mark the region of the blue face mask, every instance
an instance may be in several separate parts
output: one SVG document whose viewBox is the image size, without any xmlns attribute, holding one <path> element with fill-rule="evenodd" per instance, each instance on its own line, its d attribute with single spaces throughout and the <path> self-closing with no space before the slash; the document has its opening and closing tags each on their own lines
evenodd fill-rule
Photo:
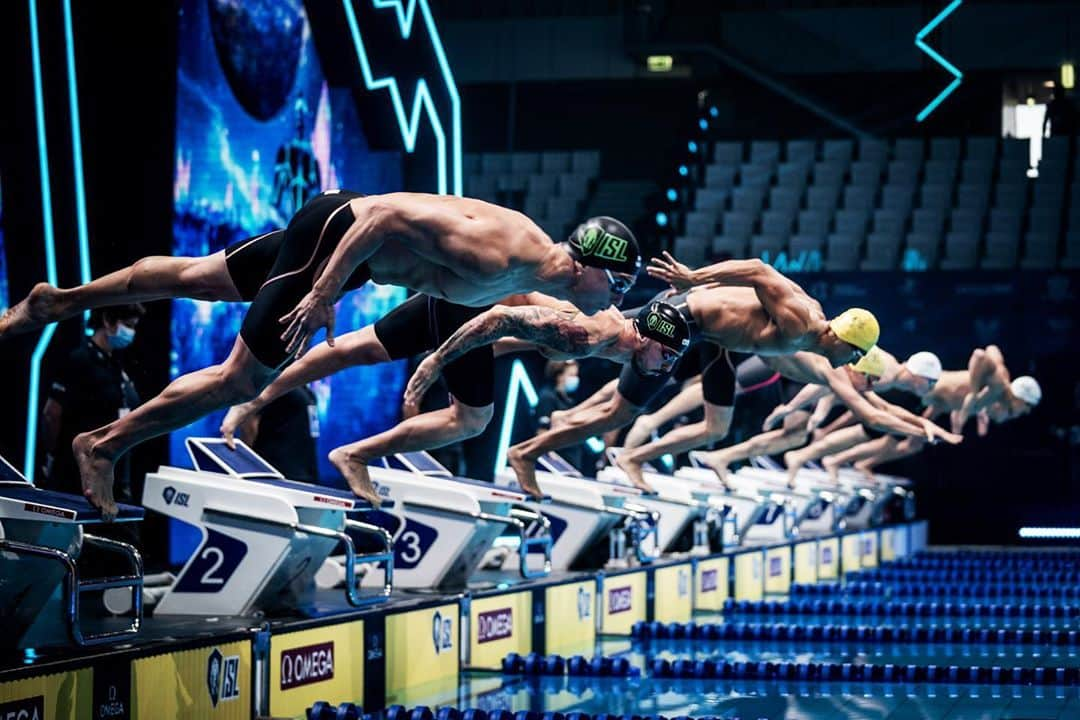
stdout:
<svg viewBox="0 0 1080 720">
<path fill-rule="evenodd" d="M 110 347 L 117 350 L 126 348 L 132 343 L 135 337 L 135 329 L 122 323 L 118 323 L 115 334 L 106 335 L 110 346 Z"/>
<path fill-rule="evenodd" d="M 572 394 L 579 388 L 580 382 L 579 376 L 573 375 L 564 379 L 564 391 L 568 394 Z"/>
</svg>

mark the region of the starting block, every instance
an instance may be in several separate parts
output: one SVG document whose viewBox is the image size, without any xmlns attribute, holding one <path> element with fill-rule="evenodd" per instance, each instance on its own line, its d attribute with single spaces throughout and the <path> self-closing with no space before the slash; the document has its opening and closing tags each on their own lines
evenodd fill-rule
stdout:
<svg viewBox="0 0 1080 720">
<path fill-rule="evenodd" d="M 725 534 L 725 547 L 749 544 L 776 544 L 791 538 L 794 533 L 794 509 L 789 498 L 765 490 L 731 491 L 724 488 L 718 481 L 712 469 L 695 464 L 675 470 L 675 477 L 694 484 L 711 495 L 714 501 L 724 503 L 728 508 L 727 521 L 733 529 Z"/>
<path fill-rule="evenodd" d="M 409 452 L 388 457 L 368 466 L 372 480 L 380 496 L 392 501 L 400 511 L 395 517 L 383 516 L 377 523 L 396 524 L 394 551 L 398 584 L 403 587 L 427 589 L 462 588 L 478 568 L 497 537 L 509 527 L 519 536 L 518 571 L 522 578 L 542 577 L 550 573 L 552 565 L 551 522 L 542 514 L 526 505 L 532 499 L 525 493 L 490 483 L 455 477 L 427 452 Z M 544 558 L 537 563 L 529 563 L 530 552 Z"/>
<path fill-rule="evenodd" d="M 661 552 L 671 552 L 676 542 L 690 528 L 692 535 L 691 554 L 704 555 L 711 553 L 710 530 L 714 529 L 722 536 L 725 519 L 732 507 L 715 495 L 712 488 L 702 488 L 699 483 L 678 476 L 662 474 L 654 467 L 647 463 L 643 467 L 645 480 L 656 492 L 655 494 L 641 493 L 640 498 L 635 501 L 659 514 L 658 533 Z M 610 464 L 599 472 L 596 479 L 625 487 L 632 487 L 624 471 L 613 463 L 622 448 L 607 448 L 606 452 Z"/>
<path fill-rule="evenodd" d="M 635 495 L 585 477 L 557 453 L 549 452 L 537 460 L 536 477 L 541 489 L 552 501 L 541 505 L 541 511 L 551 524 L 552 550 L 552 567 L 557 570 L 566 570 L 576 566 L 589 551 L 606 538 L 608 543 L 608 557 L 604 568 L 626 567 L 633 562 L 643 564 L 651 562 L 657 555 L 658 515 L 634 501 Z M 503 487 L 517 487 L 517 480 L 513 470 L 506 466 L 497 475 L 496 482 Z"/>
<path fill-rule="evenodd" d="M 1 647 L 37 647 L 68 644 L 69 640 L 79 645 L 93 645 L 126 639 L 139 631 L 142 620 L 143 565 L 139 552 L 128 544 L 84 533 L 83 525 L 101 523 L 101 513 L 82 496 L 40 489 L 30 483 L 4 459 L 0 458 L 0 594 L 0 614 L 14 620 L 6 625 Z M 133 615 L 128 628 L 90 633 L 84 629 L 80 600 L 85 592 L 121 589 L 131 592 Z M 124 556 L 131 569 L 130 574 L 85 580 L 80 578 L 78 560 L 84 545 Z M 137 522 L 144 518 L 143 508 L 120 504 L 115 522 Z"/>
<path fill-rule="evenodd" d="M 143 497 L 143 506 L 199 528 L 203 538 L 173 583 L 162 592 L 154 614 L 195 615 L 246 615 L 258 612 L 278 613 L 313 599 L 315 573 L 340 542 L 345 549 L 347 579 L 344 596 L 352 606 L 365 606 L 384 601 L 390 594 L 393 582 L 392 536 L 382 528 L 347 518 L 346 513 L 370 509 L 370 505 L 350 492 L 287 480 L 278 471 L 239 440 L 233 449 L 218 438 L 187 438 L 186 443 L 195 471 L 166 466 L 146 475 Z M 386 567 L 380 594 L 362 596 L 355 574 L 357 562 L 379 563 Z M 354 535 L 361 535 L 380 546 L 378 553 L 360 554 L 355 551 Z"/>
</svg>

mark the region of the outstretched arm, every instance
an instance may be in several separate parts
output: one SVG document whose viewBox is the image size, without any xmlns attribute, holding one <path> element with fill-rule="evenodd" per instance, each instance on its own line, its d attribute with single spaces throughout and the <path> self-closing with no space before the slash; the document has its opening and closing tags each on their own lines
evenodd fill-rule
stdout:
<svg viewBox="0 0 1080 720">
<path fill-rule="evenodd" d="M 663 258 L 653 258 L 648 269 L 649 274 L 670 283 L 675 287 L 686 288 L 698 285 L 715 284 L 753 288 L 766 313 L 770 316 L 783 335 L 790 337 L 802 336 L 809 331 L 814 316 L 812 304 L 798 286 L 774 268 L 758 259 L 730 260 L 693 270 L 675 260 L 670 254 L 665 252 Z"/>
<path fill-rule="evenodd" d="M 887 409 L 875 406 L 856 390 L 842 369 L 828 373 L 827 378 L 830 386 L 837 396 L 852 412 L 860 422 L 876 429 L 893 434 L 916 437 L 928 437 L 932 431 L 928 430 L 927 424 L 936 429 L 937 426 L 922 418 L 918 424 L 907 421 Z"/>
<path fill-rule="evenodd" d="M 806 426 L 807 432 L 812 432 L 822 425 L 825 421 L 835 405 L 836 400 L 836 396 L 830 392 L 829 394 L 823 397 L 818 400 Z"/>
<path fill-rule="evenodd" d="M 446 365 L 472 350 L 505 337 L 528 341 L 572 357 L 586 357 L 598 344 L 595 334 L 596 322 L 580 313 L 535 306 L 508 307 L 496 305 L 463 325 L 419 365 L 408 384 L 403 402 L 407 415 L 411 409 L 419 406 L 420 401 Z"/>
<path fill-rule="evenodd" d="M 774 428 L 787 416 L 794 412 L 819 401 L 832 394 L 829 387 L 817 384 L 807 384 L 788 402 L 777 406 L 764 421 L 762 429 L 766 431 Z"/>
</svg>

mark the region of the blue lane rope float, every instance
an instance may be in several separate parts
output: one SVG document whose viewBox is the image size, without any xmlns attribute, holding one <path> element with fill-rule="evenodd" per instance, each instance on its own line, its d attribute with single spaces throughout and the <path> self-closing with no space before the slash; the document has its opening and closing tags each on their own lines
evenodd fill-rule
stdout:
<svg viewBox="0 0 1080 720">
<path fill-rule="evenodd" d="M 640 669 L 633 666 L 626 657 L 596 656 L 589 660 L 579 654 L 568 658 L 555 654 L 545 656 L 534 652 L 523 656 L 517 653 L 510 653 L 502 660 L 501 667 L 503 673 L 511 675 L 562 675 L 600 677 L 634 677 L 640 675 Z"/>
<path fill-rule="evenodd" d="M 1016 667 L 941 666 L 937 665 L 821 662 L 816 663 L 758 661 L 754 662 L 655 658 L 650 664 L 650 674 L 656 678 L 828 681 L 897 682 L 916 683 L 977 683 L 1074 686 L 1080 683 L 1080 668 Z"/>
<path fill-rule="evenodd" d="M 902 582 L 866 582 L 794 584 L 789 591 L 792 598 L 848 596 L 855 598 L 923 597 L 981 599 L 1012 598 L 1073 600 L 1080 599 L 1080 585 L 1069 586 L 1037 585 L 1014 583 L 974 583 L 967 585 L 930 585 Z"/>
<path fill-rule="evenodd" d="M 724 602 L 723 611 L 724 615 L 848 615 L 918 617 L 935 617 L 1060 618 L 1071 619 L 1080 617 L 1080 606 L 1072 605 L 1033 603 L 1014 603 L 1008 604 L 920 601 L 892 601 L 829 599 L 810 599 L 779 601 L 738 601 L 729 599 Z"/>
<path fill-rule="evenodd" d="M 895 626 L 835 624 L 764 623 L 731 622 L 727 623 L 662 623 L 654 621 L 636 623 L 632 628 L 632 637 L 639 640 L 662 639 L 681 639 L 697 641 L 735 640 L 746 641 L 774 641 L 908 643 L 956 643 L 1002 645 L 1047 645 L 1077 647 L 1080 643 L 1080 632 L 1073 630 L 1013 628 L 969 628 L 901 625 Z"/>
</svg>

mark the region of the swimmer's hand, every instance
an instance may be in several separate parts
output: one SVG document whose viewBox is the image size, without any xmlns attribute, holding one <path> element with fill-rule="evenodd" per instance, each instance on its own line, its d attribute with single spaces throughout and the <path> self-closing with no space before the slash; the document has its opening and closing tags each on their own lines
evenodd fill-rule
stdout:
<svg viewBox="0 0 1080 720">
<path fill-rule="evenodd" d="M 402 410 L 406 418 L 416 415 L 419 411 L 420 404 L 424 396 L 437 379 L 441 370 L 441 366 L 436 353 L 432 353 L 419 364 L 408 383 L 404 394 Z"/>
<path fill-rule="evenodd" d="M 238 430 L 240 430 L 256 410 L 251 403 L 244 403 L 229 408 L 229 409 L 222 421 L 219 431 L 229 448 L 235 450 L 235 437 Z"/>
<path fill-rule="evenodd" d="M 680 291 L 688 289 L 694 285 L 693 278 L 693 269 L 677 261 L 669 252 L 664 251 L 661 257 L 655 257 L 650 260 L 647 269 L 649 275 L 668 283 L 676 290 Z"/>
<path fill-rule="evenodd" d="M 767 416 L 762 425 L 762 431 L 769 431 L 773 429 L 789 414 L 789 410 L 785 404 L 779 405 Z"/>
<path fill-rule="evenodd" d="M 959 434 L 947 432 L 928 419 L 923 418 L 922 422 L 926 435 L 928 441 L 933 444 L 940 440 L 952 445 L 960 444 L 963 440 L 963 436 Z"/>
<path fill-rule="evenodd" d="M 982 410 L 976 415 L 977 423 L 977 432 L 979 437 L 985 437 L 988 433 L 990 423 L 990 419 L 987 410 Z"/>
<path fill-rule="evenodd" d="M 319 329 L 325 328 L 327 345 L 334 346 L 334 334 L 335 314 L 333 301 L 312 289 L 291 312 L 279 319 L 280 324 L 286 325 L 286 329 L 281 336 L 281 340 L 287 343 L 286 351 L 290 355 L 302 356 L 307 349 L 309 342 Z"/>
</svg>

